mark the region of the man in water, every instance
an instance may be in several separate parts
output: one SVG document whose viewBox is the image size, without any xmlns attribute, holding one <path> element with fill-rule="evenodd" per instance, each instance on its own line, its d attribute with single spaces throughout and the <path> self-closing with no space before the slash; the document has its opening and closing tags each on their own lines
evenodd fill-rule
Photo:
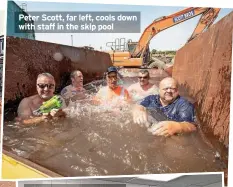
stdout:
<svg viewBox="0 0 233 187">
<path fill-rule="evenodd" d="M 100 89 L 94 98 L 95 103 L 100 104 L 105 104 L 116 105 L 116 106 L 122 103 L 126 103 L 130 101 L 130 97 L 128 91 L 123 87 L 118 85 L 118 72 L 116 68 L 116 67 L 112 67 L 114 66 L 108 68 L 106 74 L 106 78 L 107 86 L 100 88 Z"/>
<path fill-rule="evenodd" d="M 153 108 L 162 111 L 167 117 L 170 121 L 162 121 L 157 124 L 152 125 L 152 126 L 149 130 L 152 134 L 160 136 L 168 136 L 173 135 L 178 133 L 182 133 L 191 132 L 196 130 L 195 121 L 195 117 L 194 108 L 193 104 L 192 104 L 185 99 L 179 95 L 178 89 L 178 85 L 176 80 L 170 77 L 167 77 L 162 80 L 159 85 L 159 95 L 151 95 L 144 98 L 142 102 L 134 107 L 133 112 L 133 118 L 134 122 L 139 124 L 143 124 L 147 123 L 148 119 L 148 113 L 147 108 Z"/>
<path fill-rule="evenodd" d="M 54 109 L 48 114 L 42 115 L 36 114 L 36 110 L 45 102 L 49 100 L 54 96 L 55 86 L 55 80 L 53 76 L 49 73 L 42 73 L 38 75 L 36 83 L 37 89 L 37 94 L 23 99 L 20 103 L 18 109 L 17 114 L 18 112 L 18 117 L 17 119 L 25 124 L 33 124 L 41 122 L 46 120 L 50 117 L 58 117 L 63 116 L 66 114 L 61 110 Z M 64 100 L 63 102 L 63 108 L 65 107 Z"/>
<path fill-rule="evenodd" d="M 62 89 L 61 94 L 61 95 L 66 101 L 67 103 L 67 105 L 70 100 L 81 100 L 86 98 L 86 91 L 83 87 L 83 75 L 81 71 L 77 70 L 75 70 L 70 74 L 71 84 Z"/>
<path fill-rule="evenodd" d="M 156 94 L 158 94 L 158 90 L 157 86 L 156 86 L 151 83 L 150 82 L 150 78 L 149 71 L 144 69 L 143 69 L 139 71 L 138 76 L 138 82 L 134 84 L 133 84 L 126 89 L 129 91 L 130 95 L 133 99 L 135 101 L 140 101 L 144 98 L 149 95 Z"/>
</svg>

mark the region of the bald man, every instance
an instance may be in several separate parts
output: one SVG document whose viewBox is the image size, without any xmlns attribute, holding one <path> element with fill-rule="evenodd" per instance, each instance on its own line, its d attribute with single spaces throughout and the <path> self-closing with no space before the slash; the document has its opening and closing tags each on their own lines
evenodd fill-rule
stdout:
<svg viewBox="0 0 233 187">
<path fill-rule="evenodd" d="M 170 136 L 179 133 L 184 133 L 191 132 L 196 130 L 195 122 L 195 118 L 194 105 L 189 102 L 185 99 L 179 95 L 178 89 L 178 85 L 176 80 L 170 77 L 167 77 L 162 80 L 159 85 L 159 95 L 151 95 L 144 98 L 142 102 L 133 109 L 133 116 L 134 122 L 140 124 L 144 124 L 147 122 L 148 116 L 147 112 L 147 108 L 153 108 L 160 111 L 167 116 L 169 121 L 163 121 L 153 125 L 149 130 L 152 134 L 160 136 Z"/>
</svg>

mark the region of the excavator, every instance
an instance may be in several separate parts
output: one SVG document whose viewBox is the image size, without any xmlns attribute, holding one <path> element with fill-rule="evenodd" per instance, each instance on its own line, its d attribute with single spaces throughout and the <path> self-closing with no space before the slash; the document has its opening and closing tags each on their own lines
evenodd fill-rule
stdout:
<svg viewBox="0 0 233 187">
<path fill-rule="evenodd" d="M 108 47 L 111 47 L 112 51 L 109 51 L 110 56 L 114 66 L 127 67 L 135 67 L 154 68 L 155 64 L 150 61 L 150 54 L 149 45 L 152 38 L 159 33 L 164 30 L 179 24 L 190 19 L 195 17 L 201 15 L 196 27 L 192 34 L 188 40 L 187 43 L 189 42 L 208 29 L 213 23 L 219 14 L 220 8 L 212 8 L 194 7 L 190 7 L 175 13 L 168 16 L 163 16 L 159 18 L 154 20 L 144 31 L 141 36 L 138 42 L 132 42 L 132 40 L 128 40 L 126 43 L 124 38 L 116 39 L 115 42 L 109 42 L 105 45 Z"/>
</svg>

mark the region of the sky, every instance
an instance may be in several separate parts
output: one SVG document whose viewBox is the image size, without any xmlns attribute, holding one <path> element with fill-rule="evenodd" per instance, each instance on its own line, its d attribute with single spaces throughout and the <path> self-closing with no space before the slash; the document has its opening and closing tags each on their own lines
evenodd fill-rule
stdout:
<svg viewBox="0 0 233 187">
<path fill-rule="evenodd" d="M 5 11 L 4 10 L 0 10 L 0 36 L 5 34 Z"/>
<path fill-rule="evenodd" d="M 5 11 L 6 7 L 5 9 L 6 5 L 6 1 L 0 1 L 0 35 L 4 35 L 5 33 Z"/>
<path fill-rule="evenodd" d="M 5 10 L 6 8 L 6 1 L 2 0 L 4 1 L 1 0 L 0 3 L 0 10 Z"/>
<path fill-rule="evenodd" d="M 97 50 L 112 50 L 106 46 L 106 42 L 113 42 L 117 38 L 126 38 L 126 40 L 131 39 L 134 41 L 138 41 L 144 29 L 157 18 L 169 15 L 188 7 L 171 7 L 167 6 L 135 5 L 120 5 L 98 4 L 71 3 L 53 2 L 32 2 L 18 1 L 17 4 L 27 3 L 27 12 L 34 11 L 74 11 L 78 12 L 83 11 L 141 11 L 141 33 L 69 33 L 61 33 L 57 34 L 53 33 L 36 33 L 36 40 L 44 41 L 61 44 L 68 45 L 72 45 L 71 39 L 71 35 L 73 35 L 73 45 L 77 47 L 88 46 L 94 47 Z M 182 47 L 186 42 L 191 35 L 196 26 L 200 16 L 198 16 L 185 22 L 170 28 L 158 34 L 151 40 L 150 45 L 150 49 L 163 50 L 176 50 Z M 219 20 L 226 15 L 230 13 L 233 9 L 221 9 L 218 17 L 215 22 Z"/>
</svg>

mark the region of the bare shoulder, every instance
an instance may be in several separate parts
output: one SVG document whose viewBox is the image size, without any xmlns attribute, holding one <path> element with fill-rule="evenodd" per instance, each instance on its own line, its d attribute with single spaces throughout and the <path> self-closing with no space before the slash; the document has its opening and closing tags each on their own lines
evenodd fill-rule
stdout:
<svg viewBox="0 0 233 187">
<path fill-rule="evenodd" d="M 21 107 L 25 107 L 23 106 L 28 107 L 32 105 L 33 105 L 34 102 L 38 100 L 38 95 L 32 95 L 34 96 L 27 97 L 21 100 L 20 105 L 19 103 L 19 108 Z"/>
<path fill-rule="evenodd" d="M 153 89 L 159 89 L 157 88 L 159 87 L 154 84 L 150 83 L 150 88 Z"/>
<path fill-rule="evenodd" d="M 32 109 L 34 101 L 36 101 L 38 96 L 36 95 L 28 97 L 27 97 L 21 100 L 21 101 L 18 107 L 17 114 L 18 112 L 18 117 L 25 118 L 26 118 L 32 115 Z"/>
<path fill-rule="evenodd" d="M 37 97 L 35 96 L 29 96 L 31 97 L 27 97 L 21 100 L 20 105 L 26 105 L 32 103 L 32 101 Z"/>
<path fill-rule="evenodd" d="M 69 86 L 64 87 L 61 92 L 61 95 L 63 95 L 67 93 L 71 88 L 71 85 L 67 85 Z"/>
</svg>

